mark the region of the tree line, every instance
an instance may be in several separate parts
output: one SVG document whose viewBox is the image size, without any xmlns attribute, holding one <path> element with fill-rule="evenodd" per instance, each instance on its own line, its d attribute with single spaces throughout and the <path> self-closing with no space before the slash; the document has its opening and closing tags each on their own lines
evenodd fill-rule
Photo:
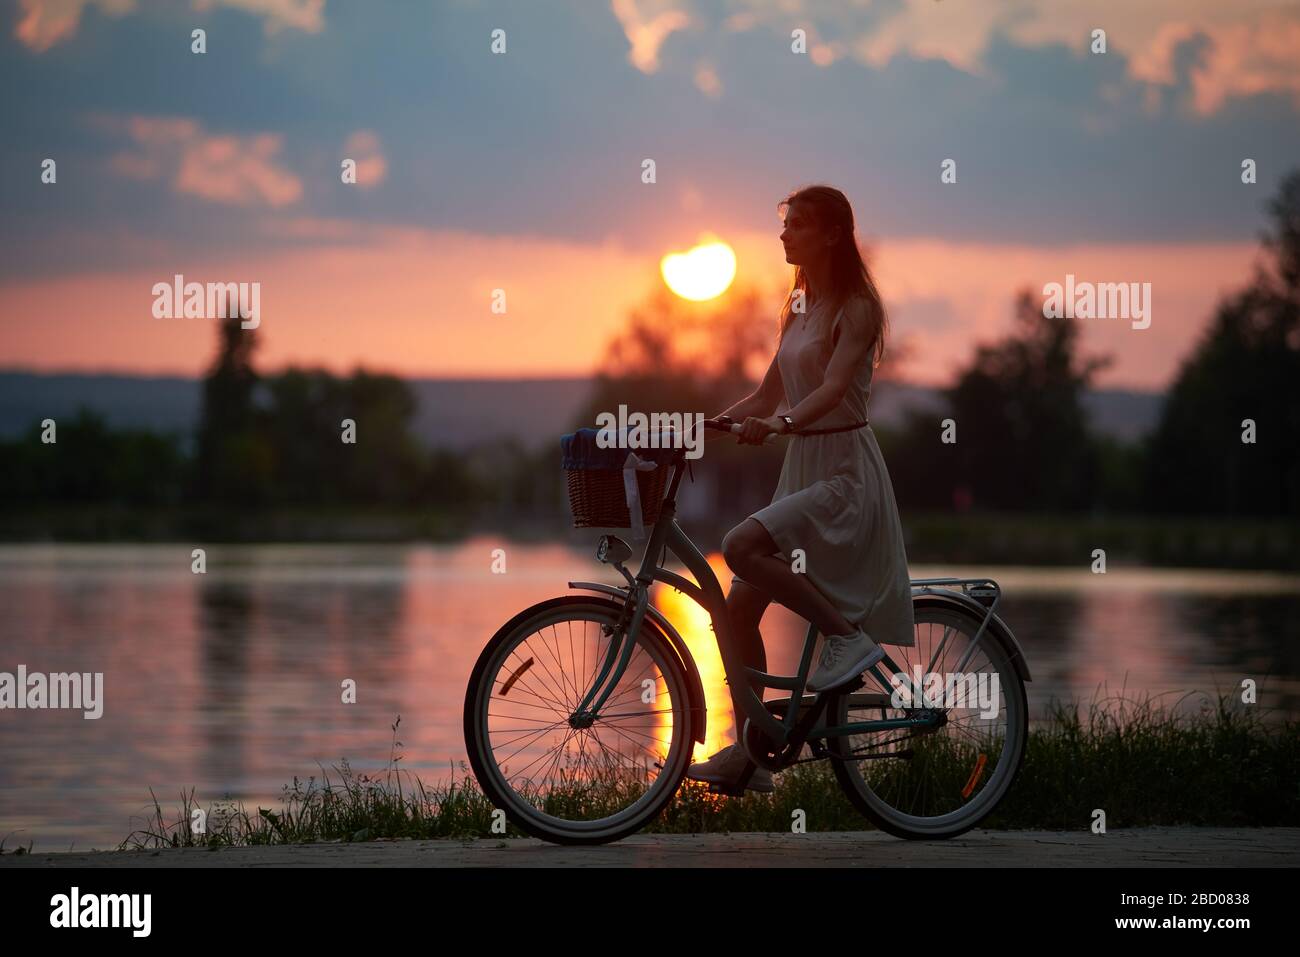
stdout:
<svg viewBox="0 0 1300 957">
<path fill-rule="evenodd" d="M 1300 175 L 1299 170 L 1286 178 L 1271 204 L 1257 272 L 1243 288 L 1222 300 L 1174 378 L 1155 429 L 1139 442 L 1122 442 L 1091 430 L 1082 399 L 1108 358 L 1080 355 L 1078 319 L 1044 317 L 1041 301 L 1029 291 L 1016 297 L 1013 327 L 1001 340 L 979 344 L 943 395 L 944 411 L 910 412 L 901 427 L 873 426 L 885 452 L 900 507 L 959 512 L 975 509 L 1031 512 L 1300 517 Z M 449 509 L 466 518 L 552 517 L 563 508 L 558 439 L 530 448 L 502 442 L 467 453 L 424 447 L 411 431 L 417 404 L 411 389 L 398 377 L 358 369 L 348 376 L 294 367 L 264 375 L 253 361 L 259 339 L 235 318 L 221 323 L 217 355 L 204 377 L 201 421 L 192 436 L 110 428 L 90 409 L 58 425 L 57 443 L 43 442 L 41 422 L 0 445 L 0 495 L 7 508 L 66 503 L 137 506 L 208 506 L 249 509 L 295 506 L 376 506 Z M 632 315 L 607 349 L 588 401 L 569 428 L 592 425 L 601 410 L 719 412 L 752 389 L 775 347 L 775 330 L 763 295 L 740 289 L 709 308 L 683 303 L 661 290 Z M 718 509 L 765 503 L 780 471 L 780 451 L 712 445 L 704 467 L 714 470 Z M 355 421 L 360 437 L 354 445 L 343 440 L 344 419 Z M 943 418 L 956 422 L 958 442 L 942 442 Z M 876 378 L 892 375 L 888 357 Z"/>
</svg>

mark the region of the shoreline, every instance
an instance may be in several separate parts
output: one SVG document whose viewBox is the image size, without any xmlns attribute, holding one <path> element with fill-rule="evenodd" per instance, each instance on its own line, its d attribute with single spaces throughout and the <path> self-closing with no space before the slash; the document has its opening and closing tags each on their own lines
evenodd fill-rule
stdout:
<svg viewBox="0 0 1300 957">
<path fill-rule="evenodd" d="M 1300 521 L 1287 518 L 1222 517 L 1206 518 L 1112 514 L 1104 516 L 982 512 L 956 514 L 903 510 L 903 524 L 909 564 L 1089 569 L 1095 548 L 1104 548 L 1108 567 L 1296 573 L 1300 571 Z M 115 506 L 34 506 L 20 510 L 0 508 L 0 545 L 8 548 L 155 545 L 201 541 L 213 546 L 302 545 L 349 547 L 386 546 L 456 546 L 479 539 L 496 539 L 518 545 L 561 545 L 580 550 L 592 549 L 600 529 L 573 529 L 564 516 L 518 516 L 505 522 L 477 520 L 446 509 L 353 508 L 287 509 L 242 512 L 198 507 L 139 508 Z M 716 550 L 733 521 L 698 516 L 681 521 L 704 551 Z"/>
<path fill-rule="evenodd" d="M 1300 867 L 1300 828 L 1231 828 L 1153 827 L 1112 830 L 1105 834 L 1074 831 L 974 831 L 945 841 L 904 841 L 881 832 L 742 833 L 708 834 L 641 834 L 607 845 L 575 847 L 552 845 L 533 838 L 402 840 L 239 847 L 19 854 L 0 854 L 0 867 L 79 868 L 370 867 L 435 867 L 458 868 L 531 867 L 1116 867 Z"/>
</svg>

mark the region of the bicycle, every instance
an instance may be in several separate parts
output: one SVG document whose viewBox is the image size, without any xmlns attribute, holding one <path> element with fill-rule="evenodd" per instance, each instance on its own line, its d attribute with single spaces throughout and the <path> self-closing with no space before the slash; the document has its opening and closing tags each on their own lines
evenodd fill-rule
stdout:
<svg viewBox="0 0 1300 957">
<path fill-rule="evenodd" d="M 676 521 L 676 500 L 685 462 L 683 450 L 671 459 L 671 475 L 635 576 L 624 565 L 633 548 L 615 535 L 601 535 L 595 558 L 621 572 L 626 586 L 571 580 L 569 588 L 587 593 L 556 597 L 521 611 L 498 630 L 479 656 L 466 689 L 464 730 L 471 766 L 485 795 L 526 833 L 559 844 L 602 844 L 633 834 L 657 817 L 680 788 L 697 742 L 704 744 L 707 713 L 700 673 L 679 631 L 649 599 L 650 584 L 662 581 L 688 596 L 710 614 L 735 714 L 744 721 L 738 739 L 750 762 L 733 788 L 709 790 L 738 797 L 758 765 L 777 772 L 803 762 L 829 760 L 838 783 L 854 806 L 880 829 L 904 839 L 948 839 L 977 826 L 1002 800 L 1023 763 L 1028 724 L 1025 683 L 1031 679 L 1020 644 L 996 611 L 1002 591 L 992 578 L 912 579 L 916 645 L 887 647 L 884 659 L 850 683 L 820 693 L 804 694 L 818 631 L 809 623 L 796 675 L 775 675 L 747 667 L 736 657 L 722 589 L 707 560 Z M 953 698 L 925 694 L 944 665 L 955 661 L 959 676 L 975 661 L 997 696 L 996 708 L 949 707 Z M 695 582 L 663 566 L 669 551 L 679 559 Z M 739 424 L 706 419 L 707 428 L 739 431 Z M 788 696 L 765 701 L 757 688 L 788 691 Z"/>
</svg>

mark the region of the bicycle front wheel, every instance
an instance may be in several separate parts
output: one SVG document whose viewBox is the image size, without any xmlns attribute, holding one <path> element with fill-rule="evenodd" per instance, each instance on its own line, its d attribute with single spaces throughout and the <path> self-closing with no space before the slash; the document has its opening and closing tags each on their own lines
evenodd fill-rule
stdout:
<svg viewBox="0 0 1300 957">
<path fill-rule="evenodd" d="M 941 675 L 930 688 L 942 698 L 934 701 L 899 702 L 929 708 L 942 714 L 938 727 L 898 728 L 830 739 L 833 769 L 842 788 L 854 805 L 880 828 L 896 836 L 911 839 L 951 838 L 976 826 L 1003 799 L 1023 761 L 1028 727 L 1025 687 L 1001 640 L 988 627 L 976 647 L 972 643 L 981 622 L 971 613 L 922 597 L 915 604 L 915 646 L 888 649 L 906 676 L 913 679 L 918 665 L 922 675 Z M 915 716 L 919 708 L 896 707 L 889 690 L 868 687 L 862 694 L 841 694 L 827 708 L 835 725 Z"/>
<path fill-rule="evenodd" d="M 494 636 L 480 656 L 467 689 L 464 720 L 467 751 L 483 792 L 512 822 L 534 836 L 561 844 L 594 844 L 612 841 L 636 832 L 662 811 L 684 778 L 692 752 L 692 718 L 685 670 L 675 650 L 648 618 L 642 623 L 628 666 L 593 722 L 574 720 L 579 704 L 598 676 L 622 608 L 619 603 L 573 596 L 545 603 L 518 616 Z"/>
</svg>

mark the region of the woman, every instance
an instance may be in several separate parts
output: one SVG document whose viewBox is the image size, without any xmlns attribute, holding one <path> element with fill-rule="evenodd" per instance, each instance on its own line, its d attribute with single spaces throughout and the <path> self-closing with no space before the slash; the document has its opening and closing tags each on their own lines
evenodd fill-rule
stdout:
<svg viewBox="0 0 1300 957">
<path fill-rule="evenodd" d="M 777 206 L 786 213 L 781 237 L 788 262 L 796 266 L 791 294 L 782 310 L 778 351 L 757 390 L 722 413 L 742 423 L 741 443 L 760 444 L 769 433 L 792 434 L 773 501 L 737 526 L 723 540 L 723 556 L 735 575 L 727 601 L 734 639 L 747 666 L 767 671 L 759 622 L 773 599 L 812 622 L 826 638 L 808 689 L 821 692 L 849 682 L 884 656 L 879 644 L 915 644 L 910 583 L 900 521 L 889 475 L 866 416 L 873 372 L 883 353 L 887 324 L 882 302 L 855 240 L 853 212 L 842 191 L 818 184 L 795 191 Z M 725 785 L 735 783 L 749 760 L 735 743 L 688 770 L 689 778 Z M 771 772 L 758 767 L 746 787 L 760 791 L 773 791 Z"/>
</svg>

